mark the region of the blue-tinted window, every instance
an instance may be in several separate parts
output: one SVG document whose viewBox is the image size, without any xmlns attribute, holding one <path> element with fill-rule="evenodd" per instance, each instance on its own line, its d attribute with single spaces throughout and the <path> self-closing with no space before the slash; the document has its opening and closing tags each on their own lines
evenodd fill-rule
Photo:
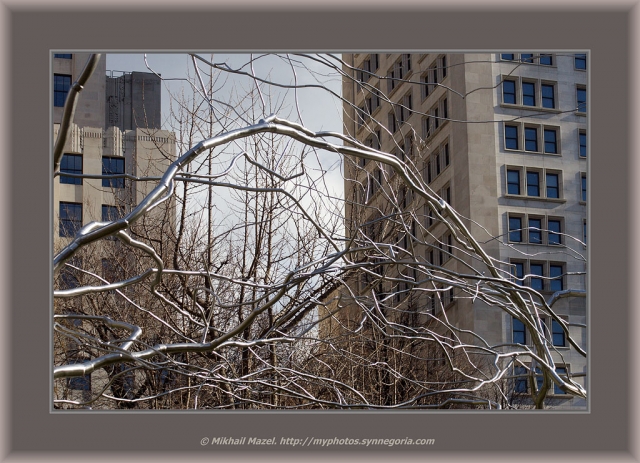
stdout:
<svg viewBox="0 0 640 463">
<path fill-rule="evenodd" d="M 531 196 L 540 197 L 540 185 L 539 173 L 537 172 L 527 171 L 527 195 Z"/>
<path fill-rule="evenodd" d="M 505 128 L 505 145 L 506 149 L 510 149 L 517 150 L 519 149 L 518 142 L 518 126 L 510 126 L 506 125 Z"/>
<path fill-rule="evenodd" d="M 551 108 L 551 109 L 555 108 L 555 101 L 554 86 L 547 84 L 542 84 L 541 86 L 542 106 L 545 108 Z"/>
<path fill-rule="evenodd" d="M 54 58 L 71 59 L 72 59 L 72 54 L 54 54 Z"/>
<path fill-rule="evenodd" d="M 561 231 L 561 223 L 559 220 L 555 220 L 549 219 L 548 222 L 548 241 L 550 245 L 560 245 L 562 241 L 561 236 L 562 238 Z"/>
<path fill-rule="evenodd" d="M 71 154 L 64 154 L 61 161 L 60 168 L 60 173 L 83 174 L 83 161 L 81 155 Z M 82 178 L 68 177 L 70 176 L 60 175 L 60 183 L 65 184 L 69 184 L 82 185 Z"/>
<path fill-rule="evenodd" d="M 512 262 L 511 265 L 511 271 L 513 276 L 517 279 L 519 284 L 521 284 L 523 279 L 524 279 L 524 263 L 520 262 Z"/>
<path fill-rule="evenodd" d="M 533 54 L 530 53 L 524 54 L 525 53 L 521 54 L 520 59 L 523 62 L 529 63 L 533 63 Z"/>
<path fill-rule="evenodd" d="M 501 59 L 504 60 L 513 60 L 515 59 L 515 55 L 512 53 L 510 54 L 504 53 L 502 54 L 501 55 Z"/>
<path fill-rule="evenodd" d="M 544 129 L 544 149 L 545 153 L 557 154 L 558 150 L 557 149 L 557 133 L 555 129 Z"/>
<path fill-rule="evenodd" d="M 518 318 L 513 318 L 512 324 L 513 330 L 513 343 L 521 344 L 526 345 L 526 333 L 525 326 Z"/>
<path fill-rule="evenodd" d="M 124 174 L 125 172 L 124 158 L 112 157 L 102 157 L 102 175 L 107 175 Z M 105 187 L 120 188 L 124 188 L 124 178 L 106 178 L 102 180 L 102 186 Z"/>
<path fill-rule="evenodd" d="M 551 264 L 550 267 L 550 290 L 555 292 L 556 291 L 562 291 L 564 288 L 562 276 L 563 274 L 563 270 L 562 265 L 555 265 Z"/>
<path fill-rule="evenodd" d="M 64 237 L 73 237 L 82 226 L 82 204 L 78 203 L 60 202 L 59 207 L 59 236 Z"/>
<path fill-rule="evenodd" d="M 547 173 L 546 176 L 546 194 L 547 198 L 559 198 L 559 174 Z"/>
<path fill-rule="evenodd" d="M 519 217 L 509 217 L 509 241 L 516 242 L 522 242 L 522 219 Z"/>
<path fill-rule="evenodd" d="M 507 80 L 503 80 L 503 102 L 509 104 L 516 104 L 516 88 L 515 81 Z"/>
<path fill-rule="evenodd" d="M 584 174 L 581 178 L 581 197 L 582 201 L 587 201 L 587 180 L 585 175 Z"/>
<path fill-rule="evenodd" d="M 507 194 L 519 195 L 521 194 L 520 185 L 520 171 L 516 170 L 507 170 Z"/>
<path fill-rule="evenodd" d="M 578 88 L 577 91 L 577 110 L 581 112 L 586 112 L 587 104 L 587 98 L 586 89 L 584 88 Z"/>
<path fill-rule="evenodd" d="M 530 106 L 536 106 L 535 93 L 535 84 L 530 82 L 522 82 L 522 89 L 523 105 Z"/>
<path fill-rule="evenodd" d="M 586 132 L 580 130 L 579 135 L 579 153 L 580 157 L 586 157 L 587 155 L 587 137 Z"/>
<path fill-rule="evenodd" d="M 576 54 L 574 58 L 574 63 L 575 69 L 584 70 L 586 70 L 586 54 Z"/>
<path fill-rule="evenodd" d="M 530 263 L 530 274 L 532 275 L 530 278 L 530 287 L 535 290 L 542 291 L 544 286 L 542 277 L 543 275 L 543 264 Z"/>
<path fill-rule="evenodd" d="M 63 107 L 65 103 L 71 84 L 71 76 L 69 75 L 54 74 L 54 107 Z"/>
<path fill-rule="evenodd" d="M 525 151 L 531 151 L 538 152 L 538 141 L 537 128 L 525 127 Z"/>
<path fill-rule="evenodd" d="M 118 220 L 122 216 L 120 209 L 116 206 L 106 205 L 102 205 L 102 218 L 101 216 L 103 222 L 109 222 Z"/>
<path fill-rule="evenodd" d="M 552 56 L 553 55 L 547 54 L 541 54 L 539 59 L 539 63 L 542 65 L 546 65 L 550 66 L 553 65 Z"/>
<path fill-rule="evenodd" d="M 552 320 L 552 342 L 554 346 L 561 347 L 565 347 L 566 345 L 565 333 L 561 325 L 556 320 Z"/>
<path fill-rule="evenodd" d="M 539 392 L 542 388 L 543 384 L 543 378 L 542 371 L 538 368 L 536 366 L 535 371 L 536 384 Z"/>
<path fill-rule="evenodd" d="M 542 223 L 541 219 L 533 218 L 529 218 L 529 242 L 533 244 L 542 244 L 542 233 L 541 229 L 542 227 Z"/>
<path fill-rule="evenodd" d="M 516 366 L 514 370 L 514 375 L 516 376 L 514 384 L 514 393 L 527 393 L 528 387 L 527 369 L 522 366 Z"/>
<path fill-rule="evenodd" d="M 555 371 L 558 375 L 562 377 L 567 375 L 567 369 L 564 367 L 557 367 L 556 366 Z M 565 393 L 559 386 L 554 383 L 554 394 L 565 394 Z"/>
</svg>

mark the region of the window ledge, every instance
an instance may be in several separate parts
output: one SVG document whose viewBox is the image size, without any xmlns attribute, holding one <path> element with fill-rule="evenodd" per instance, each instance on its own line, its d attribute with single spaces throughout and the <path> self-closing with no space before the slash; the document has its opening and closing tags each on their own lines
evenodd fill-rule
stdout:
<svg viewBox="0 0 640 463">
<path fill-rule="evenodd" d="M 586 117 L 587 113 L 582 111 L 575 111 L 574 114 L 578 116 L 581 116 Z"/>
<path fill-rule="evenodd" d="M 541 155 L 557 157 L 561 157 L 563 155 L 560 153 L 553 153 L 537 151 L 530 151 L 517 149 L 504 148 L 504 152 L 507 153 L 517 153 L 530 155 L 534 154 Z M 582 158 L 585 159 L 587 158 Z"/>
<path fill-rule="evenodd" d="M 562 112 L 561 110 L 554 108 L 547 108 L 536 106 L 530 106 L 513 104 L 505 103 L 500 103 L 500 106 L 507 109 L 516 109 L 532 111 L 549 113 L 556 114 L 561 114 Z"/>
<path fill-rule="evenodd" d="M 521 195 L 505 194 L 504 197 L 508 199 L 532 200 L 548 202 L 562 203 L 566 203 L 566 199 L 562 198 L 551 198 L 531 196 Z"/>
</svg>

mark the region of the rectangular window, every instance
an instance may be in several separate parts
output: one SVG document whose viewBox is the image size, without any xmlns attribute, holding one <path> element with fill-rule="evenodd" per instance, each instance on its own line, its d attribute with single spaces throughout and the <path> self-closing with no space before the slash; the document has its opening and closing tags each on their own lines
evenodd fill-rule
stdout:
<svg viewBox="0 0 640 463">
<path fill-rule="evenodd" d="M 558 376 L 565 377 L 567 376 L 567 368 L 565 367 L 557 367 L 556 366 L 555 371 L 558 375 Z M 565 394 L 565 393 L 558 385 L 554 383 L 554 394 Z"/>
<path fill-rule="evenodd" d="M 441 173 L 440 154 L 436 152 L 434 160 L 435 165 L 436 175 L 437 176 Z"/>
<path fill-rule="evenodd" d="M 577 111 L 580 112 L 586 112 L 587 106 L 587 97 L 586 88 L 582 87 L 578 87 L 576 90 L 577 106 Z"/>
<path fill-rule="evenodd" d="M 508 104 L 516 104 L 516 82 L 512 80 L 503 80 L 503 103 Z"/>
<path fill-rule="evenodd" d="M 426 162 L 425 160 L 425 173 L 426 181 L 428 184 L 432 182 L 432 173 L 431 160 L 429 159 L 428 158 Z"/>
<path fill-rule="evenodd" d="M 560 347 L 565 347 L 566 345 L 565 333 L 561 325 L 556 320 L 552 320 L 552 342 L 553 346 Z"/>
<path fill-rule="evenodd" d="M 443 55 L 440 59 L 440 64 L 442 76 L 443 80 L 447 75 L 447 62 L 446 55 Z"/>
<path fill-rule="evenodd" d="M 59 237 L 73 237 L 82 226 L 82 204 L 80 203 L 60 202 L 59 207 Z"/>
<path fill-rule="evenodd" d="M 580 70 L 586 70 L 586 54 L 575 54 L 574 59 L 574 65 L 575 69 Z"/>
<path fill-rule="evenodd" d="M 514 242 L 522 242 L 522 217 L 517 217 L 509 216 L 508 222 L 509 224 L 509 241 Z"/>
<path fill-rule="evenodd" d="M 72 54 L 54 54 L 54 58 L 68 59 L 72 59 Z"/>
<path fill-rule="evenodd" d="M 539 64 L 543 65 L 552 66 L 553 64 L 553 59 L 551 54 L 540 54 L 539 63 Z"/>
<path fill-rule="evenodd" d="M 587 154 L 587 136 L 586 131 L 580 129 L 579 134 L 579 156 L 585 158 L 586 158 Z"/>
<path fill-rule="evenodd" d="M 101 220 L 104 222 L 109 222 L 118 220 L 121 216 L 121 211 L 117 206 L 107 205 L 102 205 L 102 209 Z"/>
<path fill-rule="evenodd" d="M 505 53 L 501 54 L 501 59 L 504 60 L 513 61 L 515 58 L 515 54 L 511 53 Z"/>
<path fill-rule="evenodd" d="M 548 219 L 548 245 L 558 245 L 562 244 L 561 225 L 561 221 L 556 219 Z"/>
<path fill-rule="evenodd" d="M 398 127 L 395 112 L 393 109 L 388 115 L 388 123 L 389 129 L 391 133 L 395 133 L 397 131 Z"/>
<path fill-rule="evenodd" d="M 523 322 L 516 318 L 512 318 L 512 323 L 513 343 L 524 345 L 526 345 L 526 331 L 525 326 Z"/>
<path fill-rule="evenodd" d="M 587 200 L 587 181 L 586 174 L 582 174 L 581 177 L 581 200 L 584 202 L 588 201 Z"/>
<path fill-rule="evenodd" d="M 529 243 L 536 244 L 542 244 L 542 220 L 539 218 L 529 218 L 529 231 L 528 229 L 529 237 Z"/>
<path fill-rule="evenodd" d="M 524 131 L 525 135 L 525 150 L 529 151 L 538 152 L 538 132 L 537 128 L 525 127 Z"/>
<path fill-rule="evenodd" d="M 524 274 L 524 263 L 522 262 L 511 262 L 511 272 L 517 281 L 515 281 L 519 284 L 523 284 Z"/>
<path fill-rule="evenodd" d="M 422 121 L 422 128 L 423 138 L 427 138 L 430 137 L 431 133 L 431 120 L 430 116 L 426 116 Z"/>
<path fill-rule="evenodd" d="M 450 165 L 450 160 L 449 147 L 448 143 L 445 143 L 442 148 L 442 152 L 444 160 L 444 163 L 445 167 Z"/>
<path fill-rule="evenodd" d="M 60 173 L 83 174 L 83 164 L 82 155 L 72 154 L 64 154 L 61 161 L 60 168 Z M 60 176 L 60 184 L 67 184 L 82 185 L 82 178 L 77 178 L 61 175 Z"/>
<path fill-rule="evenodd" d="M 124 174 L 125 172 L 124 158 L 102 156 L 102 175 L 111 175 Z M 123 188 L 125 183 L 124 178 L 104 178 L 102 181 L 102 187 Z"/>
<path fill-rule="evenodd" d="M 54 74 L 54 107 L 63 107 L 65 103 L 67 96 L 71 86 L 71 76 L 69 75 Z"/>
<path fill-rule="evenodd" d="M 536 106 L 535 89 L 535 84 L 531 82 L 522 82 L 522 91 L 523 105 L 528 106 Z"/>
<path fill-rule="evenodd" d="M 557 143 L 557 133 L 556 129 L 548 129 L 544 128 L 544 153 L 558 154 Z"/>
<path fill-rule="evenodd" d="M 507 194 L 519 195 L 521 194 L 520 183 L 520 170 L 507 170 Z"/>
<path fill-rule="evenodd" d="M 564 289 L 564 285 L 562 282 L 562 276 L 564 272 L 562 270 L 562 265 L 556 264 L 550 264 L 549 267 L 549 276 L 552 280 L 549 280 L 549 289 L 552 291 L 561 291 Z"/>
<path fill-rule="evenodd" d="M 528 388 L 527 369 L 523 366 L 516 366 L 514 369 L 514 376 L 516 376 L 514 383 L 514 393 L 522 393 L 524 394 L 528 392 Z"/>
<path fill-rule="evenodd" d="M 520 55 L 520 58 L 521 62 L 529 63 L 533 63 L 533 57 L 534 55 L 530 53 L 524 54 L 524 53 Z"/>
<path fill-rule="evenodd" d="M 540 185 L 539 172 L 533 171 L 527 171 L 526 175 L 527 177 L 527 195 L 529 196 L 540 197 Z"/>
<path fill-rule="evenodd" d="M 559 175 L 555 173 L 546 173 L 546 194 L 547 198 L 560 198 L 559 179 Z"/>
<path fill-rule="evenodd" d="M 554 85 L 548 84 L 542 84 L 541 87 L 542 107 L 544 108 L 555 109 L 555 94 Z"/>
<path fill-rule="evenodd" d="M 505 145 L 506 149 L 517 150 L 519 149 L 518 136 L 518 126 L 505 125 Z"/>
<path fill-rule="evenodd" d="M 537 291 L 542 291 L 544 287 L 544 280 L 542 279 L 543 275 L 543 264 L 539 263 L 530 263 L 530 275 L 531 273 L 530 282 L 530 287 Z"/>
</svg>

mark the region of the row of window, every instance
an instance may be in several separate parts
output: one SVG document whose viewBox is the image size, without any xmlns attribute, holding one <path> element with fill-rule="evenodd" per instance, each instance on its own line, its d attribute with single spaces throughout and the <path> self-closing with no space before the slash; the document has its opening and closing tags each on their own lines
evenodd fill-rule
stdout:
<svg viewBox="0 0 640 463">
<path fill-rule="evenodd" d="M 529 388 L 529 370 L 523 366 L 516 366 L 514 369 L 514 376 L 516 377 L 514 383 L 514 392 L 526 394 L 531 392 Z M 535 368 L 535 377 L 537 389 L 540 390 L 543 385 L 543 377 L 540 368 Z M 567 377 L 568 369 L 566 366 L 556 366 L 555 371 L 561 377 Z M 561 395 L 566 393 L 561 388 L 554 383 L 553 386 L 553 395 Z"/>
<path fill-rule="evenodd" d="M 425 161 L 423 174 L 424 180 L 428 185 L 436 178 L 450 165 L 451 159 L 448 140 L 433 150 L 428 158 Z"/>
<path fill-rule="evenodd" d="M 528 108 L 557 110 L 557 83 L 538 79 L 532 79 L 516 77 L 508 77 L 504 76 L 502 82 L 502 103 L 506 105 L 511 105 Z M 577 112 L 586 113 L 587 105 L 587 95 L 586 86 L 582 85 L 576 85 L 576 103 L 575 107 Z"/>
<path fill-rule="evenodd" d="M 507 194 L 512 195 L 525 196 L 537 198 L 558 199 L 562 199 L 562 184 L 561 171 L 547 169 L 515 167 L 508 166 L 506 170 L 507 178 Z"/>
<path fill-rule="evenodd" d="M 561 154 L 560 133 L 560 128 L 555 126 L 549 126 L 545 125 L 520 122 L 508 122 L 504 124 L 504 144 L 505 150 L 512 151 L 521 151 L 546 154 Z M 587 141 L 586 130 L 578 129 L 579 157 L 586 158 L 587 152 Z"/>
<path fill-rule="evenodd" d="M 412 69 L 411 54 L 402 54 L 400 58 L 392 65 L 387 74 L 387 92 L 390 93 L 402 83 L 402 80 L 406 79 L 406 78 Z"/>
<path fill-rule="evenodd" d="M 543 330 L 545 336 L 554 347 L 567 347 L 567 343 L 565 333 L 560 323 L 553 319 L 551 319 L 551 330 L 549 330 L 549 319 L 543 316 L 542 320 Z M 512 320 L 512 335 L 513 343 L 524 345 L 529 345 L 530 341 L 527 330 L 523 322 L 514 317 Z"/>
<path fill-rule="evenodd" d="M 555 218 L 530 214 L 514 213 L 508 213 L 508 241 L 514 243 L 545 244 L 552 246 L 557 245 L 561 245 L 563 242 L 562 236 L 563 222 L 562 218 Z"/>
<path fill-rule="evenodd" d="M 565 274 L 564 269 L 564 263 L 560 263 L 511 259 L 510 261 L 511 271 L 515 281 L 520 285 L 527 286 L 537 291 L 547 291 L 552 292 L 561 291 L 565 288 L 564 279 Z"/>
<path fill-rule="evenodd" d="M 64 154 L 61 163 L 60 171 L 62 175 L 65 173 L 72 174 L 83 174 L 83 164 L 82 155 L 78 154 Z M 114 157 L 102 156 L 102 175 L 121 175 L 125 173 L 125 159 L 121 157 Z M 102 187 L 120 188 L 124 188 L 125 183 L 124 178 L 104 178 L 102 181 Z M 82 178 L 70 177 L 71 176 L 60 175 L 60 183 L 65 184 L 82 185 Z"/>
<path fill-rule="evenodd" d="M 59 237 L 74 237 L 78 231 L 82 227 L 83 219 L 83 214 L 82 203 L 66 202 L 59 202 Z M 108 205 L 102 205 L 101 218 L 102 222 L 109 222 L 117 220 L 123 215 L 122 209 L 116 206 Z"/>
<path fill-rule="evenodd" d="M 423 100 L 429 96 L 435 89 L 437 85 L 445 79 L 447 75 L 447 59 L 446 55 L 441 55 L 429 66 L 426 72 L 422 75 L 420 80 L 423 85 L 421 87 L 421 95 Z"/>
<path fill-rule="evenodd" d="M 555 63 L 555 58 L 553 54 L 549 53 L 503 53 L 499 56 L 501 60 L 510 61 L 516 61 L 522 63 L 537 64 L 547 66 L 553 66 Z M 574 68 L 577 70 L 586 70 L 586 54 L 582 53 L 583 54 L 574 54 Z"/>
<path fill-rule="evenodd" d="M 427 115 L 422 120 L 422 137 L 426 140 L 436 133 L 439 128 L 447 122 L 449 117 L 448 102 L 447 98 L 442 98 L 432 106 Z"/>
</svg>

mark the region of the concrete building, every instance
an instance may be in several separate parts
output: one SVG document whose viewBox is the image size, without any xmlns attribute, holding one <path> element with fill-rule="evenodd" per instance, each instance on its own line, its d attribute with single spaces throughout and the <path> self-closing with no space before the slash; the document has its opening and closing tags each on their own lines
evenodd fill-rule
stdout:
<svg viewBox="0 0 640 463">
<path fill-rule="evenodd" d="M 53 217 L 54 253 L 70 242 L 82 226 L 94 221 L 109 221 L 119 218 L 142 200 L 158 184 L 157 180 L 135 181 L 123 177 L 123 173 L 136 177 L 160 177 L 175 158 L 175 136 L 160 127 L 160 78 L 154 74 L 138 73 L 125 74 L 115 79 L 107 75 L 104 55 L 79 97 L 71 133 L 66 143 L 59 176 L 53 179 Z M 71 85 L 79 76 L 89 57 L 88 53 L 56 54 L 52 59 L 53 109 L 53 143 L 58 135 L 64 104 Z M 121 252 L 120 243 L 114 239 L 107 239 L 88 250 L 83 262 L 74 261 L 108 281 L 121 281 L 131 252 Z M 175 228 L 175 202 L 172 198 L 155 209 L 137 225 L 157 234 L 169 232 Z M 102 370 L 87 378 L 70 379 L 64 392 L 78 398 L 78 394 L 89 397 L 92 381 L 105 381 Z M 67 267 L 61 271 L 57 287 L 62 288 L 76 286 L 87 275 Z M 66 356 L 65 361 L 83 361 L 82 357 L 74 358 L 74 343 L 65 346 L 56 346 L 57 352 Z M 114 175 L 109 178 L 79 178 L 72 175 Z M 76 312 L 88 313 L 92 310 L 78 306 Z M 103 284 L 94 279 L 83 284 Z"/>
<path fill-rule="evenodd" d="M 500 261 L 505 272 L 549 298 L 555 291 L 567 289 L 586 290 L 586 264 L 587 196 L 587 70 L 585 54 L 559 53 L 490 53 L 460 54 L 452 53 L 406 54 L 364 53 L 343 55 L 344 70 L 352 79 L 343 79 L 344 132 L 365 144 L 395 154 L 420 173 L 428 186 L 467 219 L 465 223 L 490 256 Z M 522 324 L 502 311 L 450 290 L 417 302 L 437 314 L 445 310 L 451 323 L 479 334 L 491 344 L 530 342 Z M 394 185 L 393 173 L 362 159 L 345 160 L 346 229 L 349 236 L 363 229 L 363 224 L 375 224 L 372 209 L 384 213 L 385 199 L 379 192 Z M 449 256 L 451 237 L 442 222 L 437 220 L 421 198 L 406 197 L 401 188 L 397 192 L 399 203 L 420 218 L 419 228 L 431 245 L 415 247 L 415 253 L 427 262 L 462 272 L 466 265 L 477 265 L 457 249 L 453 251 L 454 259 Z M 556 323 L 547 322 L 558 374 L 579 374 L 575 379 L 584 385 L 587 361 L 570 346 Z M 570 324 L 586 324 L 585 298 L 566 298 L 553 305 L 557 313 Z M 572 398 L 552 386 L 547 404 L 555 408 L 584 408 L 585 400 Z M 571 334 L 586 349 L 586 329 L 572 325 Z M 513 389 L 524 393 L 528 386 L 525 379 L 514 379 Z M 392 242 L 407 239 L 392 233 Z M 383 291 L 398 291 L 387 284 Z M 370 291 L 364 281 L 359 288 Z"/>
</svg>

